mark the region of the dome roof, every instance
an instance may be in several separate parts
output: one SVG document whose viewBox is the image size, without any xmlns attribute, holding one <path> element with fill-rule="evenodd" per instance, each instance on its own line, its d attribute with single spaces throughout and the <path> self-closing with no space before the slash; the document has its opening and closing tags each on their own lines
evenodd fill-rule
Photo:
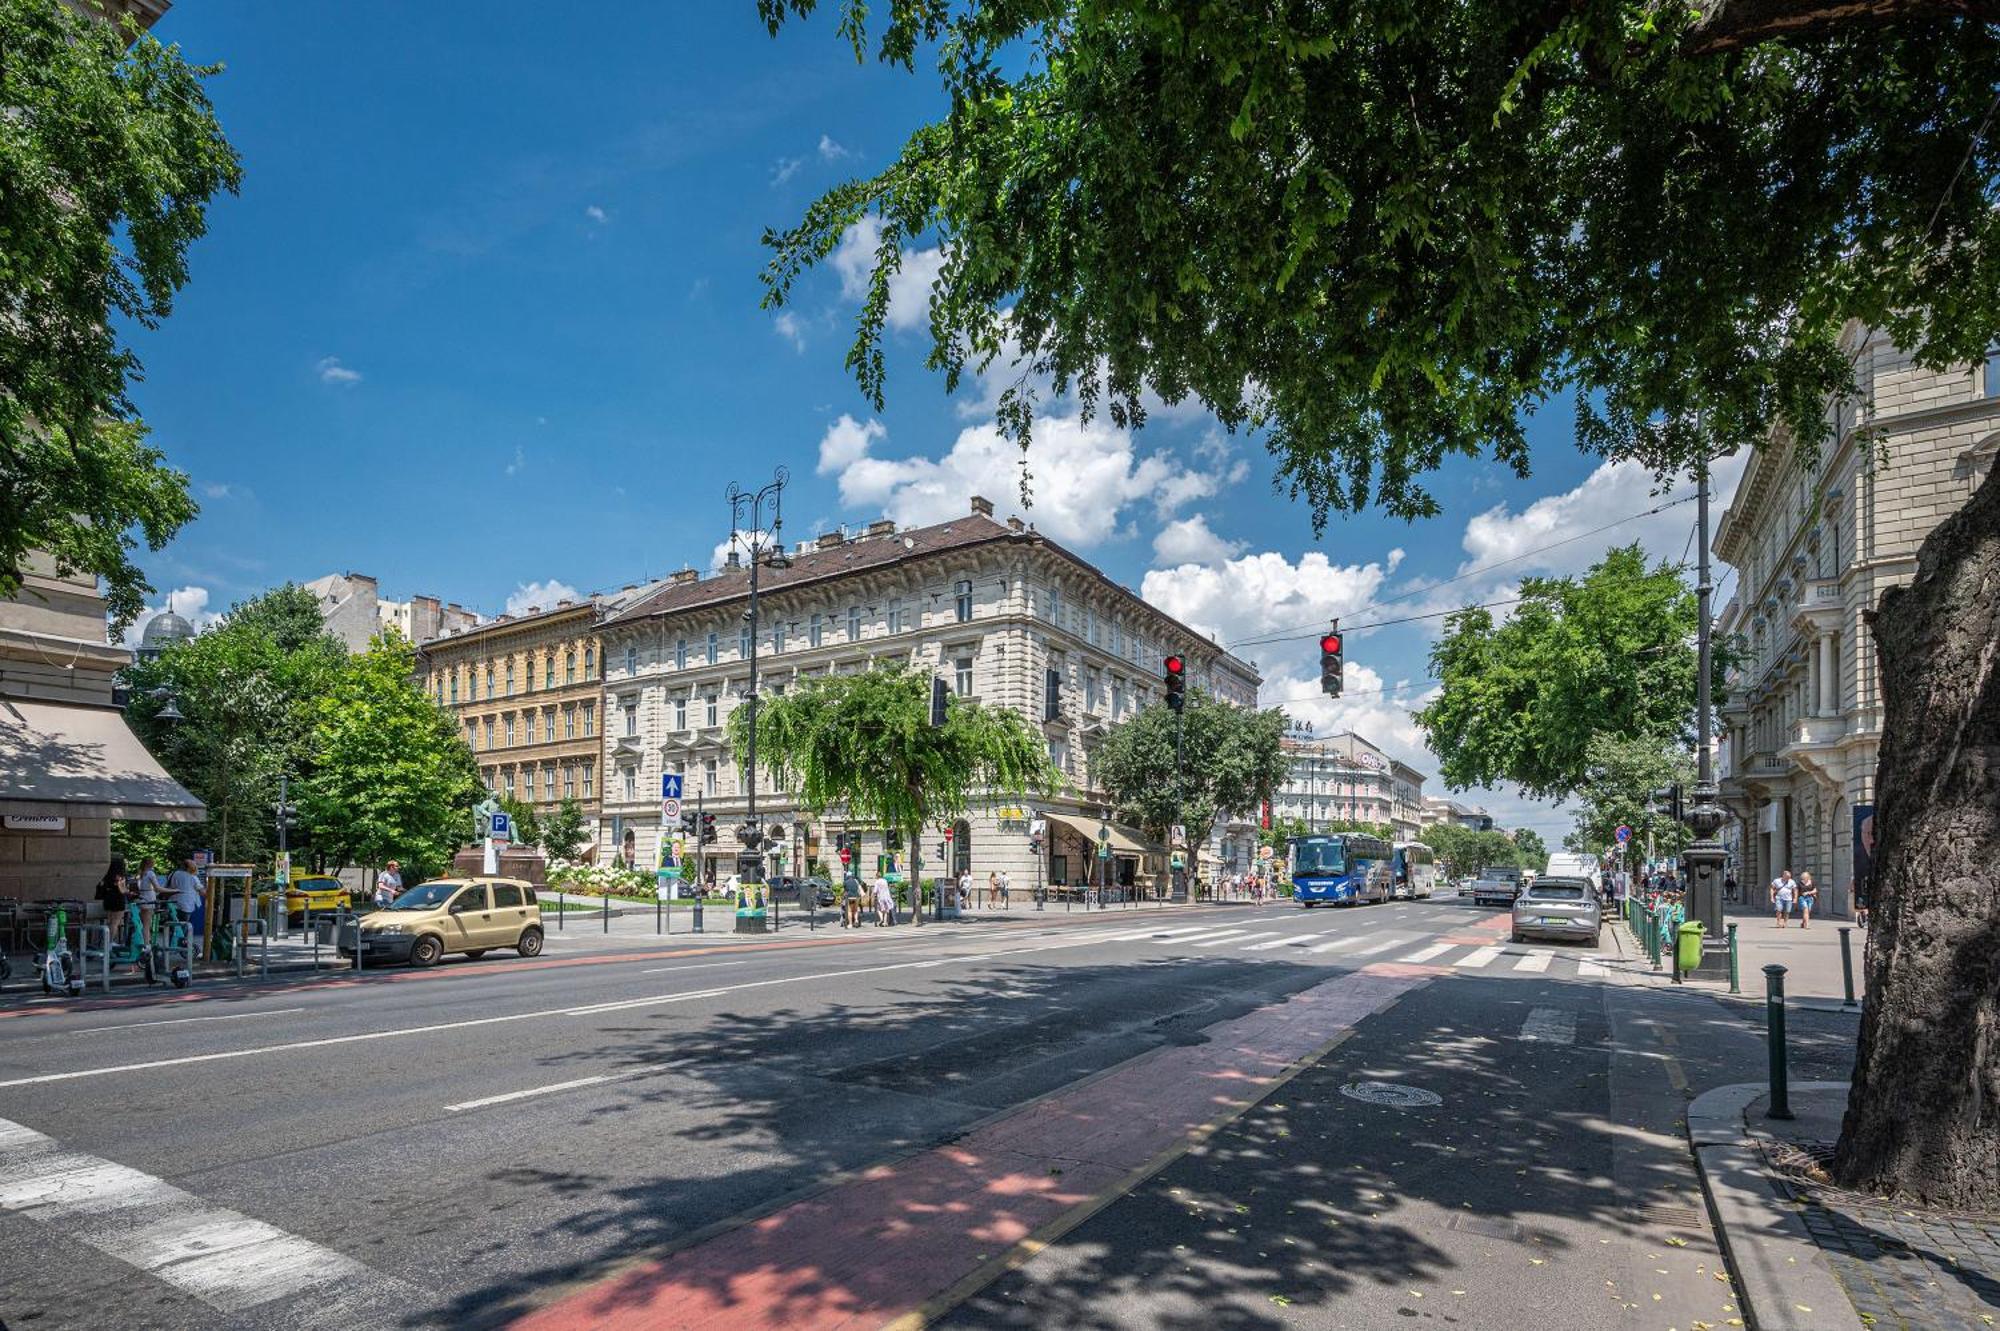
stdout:
<svg viewBox="0 0 2000 1331">
<path fill-rule="evenodd" d="M 195 630 L 191 623 L 170 609 L 161 613 L 148 622 L 143 632 L 141 642 L 143 648 L 158 651 L 172 645 L 190 640 L 195 636 Z"/>
</svg>

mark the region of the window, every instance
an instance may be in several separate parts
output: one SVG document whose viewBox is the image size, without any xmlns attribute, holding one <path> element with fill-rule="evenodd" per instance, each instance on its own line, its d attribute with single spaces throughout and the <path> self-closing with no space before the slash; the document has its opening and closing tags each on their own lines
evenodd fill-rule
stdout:
<svg viewBox="0 0 2000 1331">
<path fill-rule="evenodd" d="M 902 598 L 893 596 L 888 603 L 886 631 L 891 635 L 901 633 L 904 627 L 904 612 Z"/>
<path fill-rule="evenodd" d="M 859 641 L 861 637 L 861 609 L 856 605 L 848 607 L 847 616 L 847 641 L 852 642 Z"/>
<path fill-rule="evenodd" d="M 492 887 L 494 909 L 511 908 L 520 908 L 523 904 L 522 889 L 519 885 L 510 883 L 495 883 Z"/>
<path fill-rule="evenodd" d="M 814 612 L 810 615 L 809 624 L 809 645 L 814 648 L 821 647 L 823 639 L 822 626 L 823 615 L 818 612 Z"/>
<path fill-rule="evenodd" d="M 970 580 L 959 580 L 955 585 L 955 615 L 957 622 L 963 623 L 971 621 L 973 606 L 973 588 Z"/>
<path fill-rule="evenodd" d="M 505 666 L 504 673 L 504 680 L 506 696 L 513 696 L 515 689 L 515 671 L 513 662 L 510 657 Z"/>
<path fill-rule="evenodd" d="M 594 735 L 594 703 L 583 703 L 582 709 L 583 734 L 587 737 Z"/>
<path fill-rule="evenodd" d="M 625 653 L 625 671 L 628 676 L 636 674 L 638 669 L 638 654 L 635 646 L 627 646 Z"/>
<path fill-rule="evenodd" d="M 1984 371 L 1984 397 L 1991 399 L 2000 399 L 2000 346 L 1988 351 Z"/>
<path fill-rule="evenodd" d="M 489 699 L 495 696 L 495 669 L 492 663 L 488 662 L 485 667 L 485 683 L 486 695 Z"/>
<path fill-rule="evenodd" d="M 677 638 L 675 653 L 675 669 L 685 669 L 687 664 L 687 642 L 685 637 Z"/>
<path fill-rule="evenodd" d="M 1085 671 L 1085 711 L 1096 711 L 1100 705 L 1101 689 L 1101 676 L 1098 670 L 1093 667 Z"/>
<path fill-rule="evenodd" d="M 510 768 L 503 771 L 503 785 L 505 793 L 508 798 L 514 797 L 516 788 L 514 771 Z"/>
<path fill-rule="evenodd" d="M 676 697 L 674 704 L 674 728 L 679 731 L 684 731 L 687 727 L 687 699 L 683 697 Z"/>
<path fill-rule="evenodd" d="M 972 676 L 973 660 L 970 656 L 957 658 L 955 662 L 955 693 L 961 697 L 970 697 L 972 689 Z"/>
<path fill-rule="evenodd" d="M 739 629 L 739 659 L 747 659 L 752 652 L 753 642 L 751 631 L 747 624 Z"/>
<path fill-rule="evenodd" d="M 563 734 L 565 739 L 575 737 L 575 722 L 576 718 L 574 706 L 566 706 L 563 710 Z"/>
<path fill-rule="evenodd" d="M 707 634 L 706 641 L 706 664 L 713 665 L 718 662 L 718 653 L 719 641 L 717 632 L 712 631 Z"/>
<path fill-rule="evenodd" d="M 545 658 L 545 664 L 544 687 L 551 689 L 556 686 L 556 663 L 554 651 L 550 651 Z"/>
<path fill-rule="evenodd" d="M 706 796 L 713 797 L 718 794 L 718 763 L 716 759 L 711 757 L 704 761 L 703 776 L 703 790 Z"/>
<path fill-rule="evenodd" d="M 459 700 L 459 678 L 455 671 L 450 678 L 449 684 L 450 702 L 455 706 Z"/>
<path fill-rule="evenodd" d="M 1098 628 L 1094 607 L 1085 607 L 1085 638 L 1093 646 L 1099 645 Z"/>
<path fill-rule="evenodd" d="M 628 697 L 623 700 L 624 728 L 624 734 L 629 737 L 638 735 L 638 701 L 636 697 Z"/>
<path fill-rule="evenodd" d="M 435 702 L 442 706 L 444 699 L 444 685 L 441 677 L 433 677 L 433 690 Z"/>
<path fill-rule="evenodd" d="M 575 769 L 573 765 L 565 765 L 563 769 L 563 795 L 565 799 L 573 799 L 575 795 Z"/>
<path fill-rule="evenodd" d="M 771 649 L 774 654 L 781 653 L 786 650 L 787 636 L 786 626 L 783 622 L 773 621 L 771 633 Z"/>
<path fill-rule="evenodd" d="M 555 800 L 556 784 L 556 768 L 554 764 L 548 764 L 543 767 L 543 784 L 544 800 L 551 801 Z"/>
<path fill-rule="evenodd" d="M 550 707 L 543 710 L 543 734 L 545 741 L 552 742 L 556 739 L 557 709 Z"/>
<path fill-rule="evenodd" d="M 586 761 L 582 768 L 582 795 L 585 800 L 593 799 L 594 785 L 594 765 Z"/>
<path fill-rule="evenodd" d="M 584 676 L 586 680 L 596 677 L 596 662 L 594 648 L 587 645 L 584 656 Z"/>
<path fill-rule="evenodd" d="M 565 653 L 565 667 L 564 680 L 566 684 L 576 682 L 576 653 L 572 650 Z"/>
<path fill-rule="evenodd" d="M 632 768 L 628 767 L 623 770 L 623 796 L 625 800 L 630 801 L 636 799 L 636 771 Z"/>
<path fill-rule="evenodd" d="M 478 729 L 476 720 L 466 719 L 465 726 L 468 747 L 476 749 L 478 745 Z"/>
<path fill-rule="evenodd" d="M 1064 627 L 1062 592 L 1060 586 L 1052 586 L 1049 593 L 1050 617 L 1053 624 L 1059 629 Z"/>
<path fill-rule="evenodd" d="M 515 744 L 515 716 L 510 712 L 504 719 L 504 735 L 506 745 L 511 746 Z"/>
<path fill-rule="evenodd" d="M 1112 715 L 1115 719 L 1125 711 L 1125 682 L 1123 678 L 1118 676 L 1113 676 L 1111 685 L 1112 703 Z"/>
<path fill-rule="evenodd" d="M 527 744 L 534 744 L 536 734 L 536 720 L 534 711 L 528 711 L 523 714 L 522 721 L 522 743 Z"/>
<path fill-rule="evenodd" d="M 490 750 L 495 745 L 495 720 L 491 717 L 486 717 L 484 724 L 485 747 Z"/>
<path fill-rule="evenodd" d="M 1048 749 L 1051 762 L 1061 771 L 1068 772 L 1068 746 L 1065 740 L 1057 738 L 1051 738 L 1048 742 Z"/>
<path fill-rule="evenodd" d="M 718 724 L 718 694 L 711 692 L 705 696 L 705 724 L 712 727 Z"/>
</svg>

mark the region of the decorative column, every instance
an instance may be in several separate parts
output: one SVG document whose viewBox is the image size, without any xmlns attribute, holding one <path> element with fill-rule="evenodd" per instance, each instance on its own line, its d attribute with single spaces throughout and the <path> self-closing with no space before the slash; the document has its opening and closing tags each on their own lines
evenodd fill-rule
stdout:
<svg viewBox="0 0 2000 1331">
<path fill-rule="evenodd" d="M 1818 656 L 1818 688 L 1817 713 L 1821 716 L 1832 716 L 1837 713 L 1838 705 L 1837 668 L 1834 636 L 1830 633 L 1822 633 L 1817 640 Z"/>
</svg>

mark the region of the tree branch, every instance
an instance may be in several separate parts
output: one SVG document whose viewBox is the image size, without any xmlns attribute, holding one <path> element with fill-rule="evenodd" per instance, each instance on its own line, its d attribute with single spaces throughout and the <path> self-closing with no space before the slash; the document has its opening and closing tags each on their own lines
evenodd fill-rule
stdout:
<svg viewBox="0 0 2000 1331">
<path fill-rule="evenodd" d="M 1834 30 L 1858 25 L 1881 26 L 1904 22 L 1962 17 L 1985 23 L 2000 23 L 2000 0 L 1692 0 L 1699 16 L 1686 34 L 1681 48 L 1688 54 L 1698 56 L 1719 54 L 1761 42 L 1815 37 Z"/>
</svg>

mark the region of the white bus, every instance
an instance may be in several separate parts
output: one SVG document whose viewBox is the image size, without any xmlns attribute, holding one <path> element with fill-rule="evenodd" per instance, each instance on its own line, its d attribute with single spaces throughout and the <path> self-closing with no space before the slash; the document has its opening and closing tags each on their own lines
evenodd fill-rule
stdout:
<svg viewBox="0 0 2000 1331">
<path fill-rule="evenodd" d="M 1395 843 L 1392 860 L 1393 896 L 1408 898 L 1430 898 L 1433 894 L 1437 877 L 1436 857 L 1432 848 L 1420 842 Z"/>
</svg>

